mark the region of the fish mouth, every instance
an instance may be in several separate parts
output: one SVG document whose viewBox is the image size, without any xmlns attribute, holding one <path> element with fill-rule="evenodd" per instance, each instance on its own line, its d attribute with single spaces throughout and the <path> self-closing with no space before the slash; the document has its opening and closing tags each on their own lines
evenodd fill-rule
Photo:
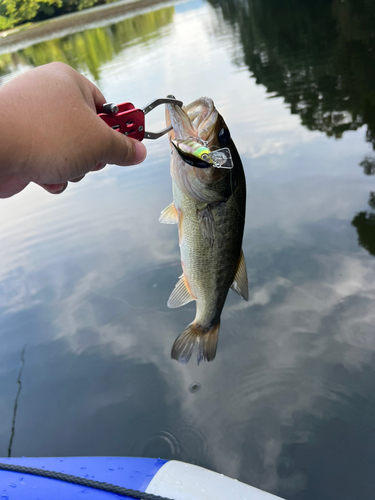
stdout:
<svg viewBox="0 0 375 500">
<path fill-rule="evenodd" d="M 191 166 L 201 169 L 206 169 L 211 167 L 229 169 L 233 168 L 233 163 L 230 150 L 223 139 L 231 137 L 228 130 L 225 136 L 225 123 L 217 111 L 212 100 L 206 96 L 196 100 L 187 106 L 182 108 L 174 104 L 168 104 L 166 109 L 167 121 L 168 126 L 172 125 L 173 129 L 169 134 L 172 150 L 175 149 L 184 162 Z"/>
<path fill-rule="evenodd" d="M 173 125 L 173 132 L 170 136 L 171 139 L 182 140 L 186 140 L 190 138 L 194 138 L 203 143 L 208 143 L 214 135 L 219 115 L 212 100 L 206 96 L 198 99 L 186 106 L 182 107 L 172 104 L 166 105 L 166 116 L 167 126 Z"/>
</svg>

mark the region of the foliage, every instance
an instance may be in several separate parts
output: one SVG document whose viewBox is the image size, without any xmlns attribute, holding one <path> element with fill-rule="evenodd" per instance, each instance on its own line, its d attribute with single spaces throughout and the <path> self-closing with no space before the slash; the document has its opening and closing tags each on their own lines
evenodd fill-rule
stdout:
<svg viewBox="0 0 375 500">
<path fill-rule="evenodd" d="M 5 30 L 29 21 L 45 19 L 58 15 L 82 10 L 93 6 L 97 4 L 109 3 L 114 0 L 0 0 L 0 31 Z"/>
<path fill-rule="evenodd" d="M 14 26 L 14 22 L 10 18 L 0 15 L 0 31 L 6 30 Z"/>
<path fill-rule="evenodd" d="M 51 5 L 54 4 L 58 7 L 62 6 L 61 5 L 61 0 L 0 0 L 0 12 L 7 20 L 7 24 L 13 26 L 26 22 L 35 18 L 37 15 L 40 8 L 43 4 Z"/>
</svg>

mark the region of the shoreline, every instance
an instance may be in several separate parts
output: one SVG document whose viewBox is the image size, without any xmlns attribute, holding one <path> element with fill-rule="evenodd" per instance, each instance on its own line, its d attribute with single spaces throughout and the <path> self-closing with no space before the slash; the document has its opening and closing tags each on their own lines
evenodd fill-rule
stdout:
<svg viewBox="0 0 375 500">
<path fill-rule="evenodd" d="M 117 22 L 127 17 L 132 14 L 144 11 L 157 9 L 159 5 L 172 4 L 171 0 L 130 0 L 121 0 L 119 1 L 94 7 L 78 12 L 68 14 L 36 23 L 30 23 L 26 26 L 22 26 L 2 33 L 8 33 L 0 37 L 0 55 L 10 52 L 14 52 L 43 41 L 53 38 L 57 38 L 80 31 L 100 26 L 104 26 L 112 22 Z"/>
</svg>

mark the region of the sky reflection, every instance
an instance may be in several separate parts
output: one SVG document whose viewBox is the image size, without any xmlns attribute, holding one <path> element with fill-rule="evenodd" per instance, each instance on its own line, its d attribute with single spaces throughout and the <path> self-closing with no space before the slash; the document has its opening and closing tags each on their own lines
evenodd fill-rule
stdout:
<svg viewBox="0 0 375 500">
<path fill-rule="evenodd" d="M 64 195 L 53 197 L 34 185 L 13 198 L 1 201 L 0 223 L 0 453 L 7 454 L 22 349 L 27 345 L 13 450 L 13 455 L 132 455 L 174 458 L 206 466 L 291 500 L 370 498 L 375 485 L 371 465 L 374 461 L 374 337 L 375 261 L 369 246 L 359 244 L 359 234 L 371 237 L 371 223 L 359 230 L 353 221 L 358 213 L 372 213 L 370 193 L 375 191 L 374 176 L 364 175 L 360 164 L 366 156 L 373 157 L 367 124 L 344 133 L 341 139 L 330 137 L 324 131 L 307 129 L 283 95 L 270 93 L 262 70 L 254 78 L 241 57 L 249 53 L 225 11 L 202 1 L 163 7 L 166 22 L 131 40 L 121 38 L 121 24 L 97 29 L 96 36 L 119 37 L 99 61 L 95 74 L 89 68 L 87 58 L 79 69 L 96 82 L 110 102 L 130 101 L 140 107 L 156 97 L 172 93 L 187 103 L 204 94 L 212 97 L 226 121 L 243 160 L 248 190 L 244 251 L 249 275 L 250 299 L 247 304 L 230 292 L 223 314 L 217 355 L 214 363 L 180 365 L 169 358 L 174 339 L 194 317 L 194 303 L 173 311 L 165 306 L 181 270 L 176 226 L 159 225 L 157 216 L 172 201 L 168 139 L 147 143 L 149 157 L 141 166 L 125 168 L 111 166 L 90 175 L 80 184 L 70 186 Z M 4 70 L 3 80 L 38 60 L 34 56 L 26 64 L 22 51 L 7 58 L 20 64 Z M 155 131 L 164 125 L 163 110 L 147 115 L 147 128 Z M 44 57 L 54 57 L 47 47 L 76 46 L 70 37 L 43 46 Z M 151 12 L 133 23 L 138 27 L 158 15 Z M 264 29 L 266 46 L 272 48 L 272 33 Z M 196 382 L 200 391 L 188 390 Z M 77 33 L 76 43 L 85 35 Z"/>
</svg>

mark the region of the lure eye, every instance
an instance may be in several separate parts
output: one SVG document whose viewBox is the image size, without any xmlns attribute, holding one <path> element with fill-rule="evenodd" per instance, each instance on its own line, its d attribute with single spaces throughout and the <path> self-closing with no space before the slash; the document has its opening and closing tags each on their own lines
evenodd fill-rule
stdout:
<svg viewBox="0 0 375 500">
<path fill-rule="evenodd" d="M 225 128 L 223 128 L 219 131 L 218 138 L 219 140 L 222 145 L 228 145 L 231 139 L 229 130 Z"/>
<path fill-rule="evenodd" d="M 171 141 L 177 152 L 182 159 L 188 164 L 194 167 L 199 168 L 206 168 L 211 167 L 210 163 L 208 163 L 202 159 L 186 153 L 180 149 L 176 146 L 173 141 Z M 202 157 L 204 156 L 203 154 Z"/>
<path fill-rule="evenodd" d="M 206 162 L 211 163 L 211 160 L 208 154 L 206 154 L 206 153 L 202 155 L 201 158 L 203 160 Z"/>
</svg>

